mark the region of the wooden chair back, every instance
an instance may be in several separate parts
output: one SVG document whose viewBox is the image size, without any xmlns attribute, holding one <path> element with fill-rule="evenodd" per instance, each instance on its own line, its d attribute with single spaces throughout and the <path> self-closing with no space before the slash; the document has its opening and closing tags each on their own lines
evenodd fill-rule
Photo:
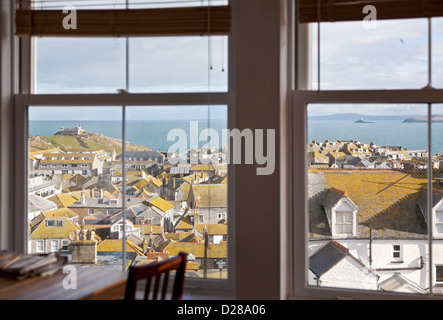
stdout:
<svg viewBox="0 0 443 320">
<path fill-rule="evenodd" d="M 146 279 L 146 284 L 144 292 L 144 300 L 166 300 L 168 297 L 168 283 L 175 270 L 175 276 L 170 300 L 181 300 L 182 296 L 187 256 L 185 252 L 180 252 L 177 256 L 161 261 L 152 263 L 147 265 L 131 266 L 129 271 L 124 300 L 136 300 L 137 283 L 139 280 Z M 159 293 L 161 294 L 159 298 Z"/>
</svg>

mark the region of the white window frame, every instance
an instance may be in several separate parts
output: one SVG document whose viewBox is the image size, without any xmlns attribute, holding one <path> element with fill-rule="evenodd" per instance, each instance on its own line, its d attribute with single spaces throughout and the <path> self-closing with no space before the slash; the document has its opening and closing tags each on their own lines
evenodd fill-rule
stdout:
<svg viewBox="0 0 443 320">
<path fill-rule="evenodd" d="M 353 236 L 354 234 L 354 212 L 352 211 L 335 211 L 335 220 L 334 224 L 335 230 L 335 234 L 347 237 Z M 351 217 L 350 222 L 343 221 L 343 216 L 340 220 L 338 216 L 342 216 L 346 214 L 349 214 Z M 351 228 L 350 232 L 338 232 L 338 227 L 341 226 L 341 230 L 342 230 L 347 227 L 345 226 L 350 226 Z"/>
<path fill-rule="evenodd" d="M 436 278 L 435 283 L 438 284 L 443 285 L 443 280 L 441 281 L 437 281 L 437 269 L 439 266 L 442 270 L 442 274 L 443 272 L 443 265 L 441 265 L 437 264 L 435 267 L 436 270 L 435 271 Z"/>
<path fill-rule="evenodd" d="M 27 207 L 27 148 L 28 106 L 63 107 L 110 107 L 115 106 L 124 107 L 175 106 L 191 106 L 226 105 L 228 110 L 228 129 L 235 128 L 234 101 L 235 75 L 234 35 L 230 35 L 228 39 L 228 92 L 162 93 L 149 93 L 83 94 L 34 94 L 35 90 L 33 85 L 35 77 L 28 62 L 28 57 L 35 61 L 35 54 L 31 49 L 28 41 L 24 38 L 19 39 L 21 46 L 21 50 L 17 57 L 22 63 L 20 78 L 21 90 L 14 95 L 15 129 L 15 143 L 16 149 L 15 158 L 20 160 L 15 162 L 15 181 L 20 182 L 15 184 L 14 192 L 17 196 L 14 201 L 16 214 L 21 215 L 16 221 L 16 231 L 14 235 L 14 242 L 18 251 L 24 252 L 28 251 L 26 219 Z M 234 293 L 235 283 L 235 256 L 234 213 L 235 203 L 233 187 L 228 187 L 228 208 L 231 218 L 228 224 L 229 231 L 232 235 L 228 244 L 228 262 L 229 278 L 223 281 L 208 279 L 187 279 L 184 290 L 216 292 L 230 294 Z M 228 164 L 228 181 L 235 182 L 234 165 Z"/>
<path fill-rule="evenodd" d="M 59 250 L 59 241 L 55 239 L 51 239 L 50 242 L 50 252 L 58 252 Z"/>
<path fill-rule="evenodd" d="M 61 247 L 60 251 L 61 250 L 62 251 L 69 251 L 69 241 L 65 239 L 60 241 L 62 242 Z"/>
<path fill-rule="evenodd" d="M 403 262 L 403 246 L 400 244 L 393 244 L 392 247 L 392 261 L 397 263 L 399 262 Z M 396 253 L 398 253 L 398 257 L 395 257 Z M 396 248 L 397 246 L 398 248 L 398 249 Z"/>
<path fill-rule="evenodd" d="M 291 156 L 288 160 L 291 164 L 292 182 L 288 192 L 292 200 L 289 206 L 292 213 L 289 218 L 292 226 L 291 233 L 288 238 L 291 258 L 288 276 L 291 286 L 288 290 L 290 298 L 300 299 L 335 299 L 339 298 L 352 299 L 411 299 L 410 295 L 398 293 L 376 292 L 370 292 L 347 289 L 331 288 L 318 288 L 308 286 L 309 259 L 308 250 L 308 214 L 309 210 L 308 202 L 307 151 L 307 104 L 346 104 L 385 103 L 406 104 L 410 103 L 425 104 L 443 103 L 443 89 L 367 90 L 322 90 L 320 95 L 317 90 L 311 90 L 311 74 L 309 69 L 311 64 L 311 31 L 307 25 L 300 25 L 295 21 L 296 11 L 294 3 L 289 0 L 290 13 L 288 18 L 294 27 L 293 45 L 294 69 L 296 73 L 292 76 L 293 84 L 293 90 L 291 100 L 291 111 L 292 144 Z M 434 277 L 435 267 L 432 262 L 432 253 L 429 259 L 429 279 L 431 284 L 435 283 Z M 429 244 L 431 247 L 433 236 L 433 223 L 432 214 L 428 223 Z M 431 145 L 431 123 L 428 121 L 428 144 Z M 413 299 L 429 299 L 430 295 L 413 295 Z M 432 186 L 432 170 L 428 170 L 428 184 Z M 432 199 L 428 196 L 428 207 L 431 207 Z M 428 168 L 432 168 L 431 157 L 428 161 Z M 443 299 L 442 296 L 432 295 L 432 298 Z M 303 47 L 306 50 L 298 50 Z"/>
<path fill-rule="evenodd" d="M 43 253 L 45 251 L 44 244 L 44 240 L 36 240 L 36 252 L 39 253 Z M 40 247 L 41 245 L 41 249 Z"/>
<path fill-rule="evenodd" d="M 56 226 L 55 221 L 56 220 L 46 220 L 46 227 L 55 227 Z M 49 223 L 53 223 L 53 225 L 49 225 Z"/>
</svg>

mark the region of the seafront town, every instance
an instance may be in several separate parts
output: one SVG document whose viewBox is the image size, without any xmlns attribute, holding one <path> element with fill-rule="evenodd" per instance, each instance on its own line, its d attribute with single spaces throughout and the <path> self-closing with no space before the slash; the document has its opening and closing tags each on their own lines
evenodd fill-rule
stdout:
<svg viewBox="0 0 443 320">
<path fill-rule="evenodd" d="M 57 145 L 57 139 L 49 138 L 53 147 L 29 152 L 28 211 L 29 232 L 28 247 L 30 253 L 57 252 L 67 256 L 72 265 L 121 269 L 123 250 L 125 254 L 126 267 L 159 261 L 184 251 L 188 253 L 186 277 L 228 279 L 228 253 L 227 166 L 220 150 L 191 149 L 185 154 L 175 155 L 187 161 L 172 161 L 159 151 L 128 149 L 123 160 L 122 153 L 113 148 L 73 148 Z M 375 141 L 367 143 L 352 140 L 344 141 L 307 142 L 308 210 L 307 216 L 309 229 L 307 242 L 309 257 L 308 285 L 315 286 L 422 294 L 443 292 L 443 196 L 441 155 L 432 156 L 433 183 L 432 190 L 432 208 L 428 210 L 427 202 L 428 186 L 428 154 L 426 150 L 409 150 L 402 146 L 378 146 Z M 79 140 L 86 133 L 75 131 L 61 133 Z M 211 158 L 211 164 L 194 163 L 199 155 Z M 429 248 L 429 235 L 432 231 L 432 249 Z M 434 258 L 430 266 L 430 249 Z M 432 280 L 429 271 L 432 267 Z"/>
<path fill-rule="evenodd" d="M 61 138 L 77 140 L 88 137 L 88 132 L 64 128 L 50 139 L 54 148 L 29 151 L 28 168 L 28 221 L 29 225 L 28 248 L 29 253 L 44 253 L 55 252 L 68 256 L 69 263 L 78 266 L 93 266 L 118 269 L 122 269 L 122 253 L 126 254 L 126 266 L 150 263 L 176 255 L 181 251 L 188 253 L 186 277 L 227 278 L 227 223 L 228 219 L 227 204 L 227 166 L 218 156 L 219 150 L 209 150 L 192 149 L 185 155 L 174 155 L 187 158 L 187 164 L 171 164 L 164 153 L 147 150 L 126 151 L 124 162 L 121 154 L 114 148 L 73 148 L 57 145 Z M 212 160 L 209 164 L 194 163 L 190 158 L 203 153 Z M 83 139 L 83 145 L 89 141 Z"/>
<path fill-rule="evenodd" d="M 316 286 L 423 294 L 431 291 L 437 294 L 443 293 L 443 205 L 442 167 L 443 159 L 441 155 L 432 156 L 432 208 L 428 208 L 428 154 L 426 150 L 410 150 L 401 146 L 379 146 L 374 142 L 365 143 L 352 141 L 329 141 L 319 142 L 313 141 L 307 144 L 308 178 L 309 238 L 308 242 L 309 262 L 309 285 Z M 429 245 L 430 233 L 432 238 L 432 249 Z"/>
</svg>

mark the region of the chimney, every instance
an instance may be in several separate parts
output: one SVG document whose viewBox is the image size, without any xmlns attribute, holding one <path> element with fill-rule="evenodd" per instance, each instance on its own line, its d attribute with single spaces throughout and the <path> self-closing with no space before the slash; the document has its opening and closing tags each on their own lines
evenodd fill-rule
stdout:
<svg viewBox="0 0 443 320">
<path fill-rule="evenodd" d="M 76 230 L 74 242 L 73 240 L 72 245 L 72 263 L 95 264 L 97 263 L 97 242 L 94 237 L 95 237 L 95 229 L 86 229 L 84 222 L 83 222 L 80 230 Z"/>
<path fill-rule="evenodd" d="M 143 253 L 147 253 L 148 251 L 148 242 L 147 244 L 146 238 L 143 237 L 142 247 L 143 251 Z"/>
<path fill-rule="evenodd" d="M 141 220 L 140 222 L 141 224 L 141 228 L 142 230 L 141 231 L 144 237 L 145 233 L 145 220 Z"/>
<path fill-rule="evenodd" d="M 84 193 L 82 193 L 81 198 L 81 204 L 83 204 L 84 206 L 85 202 L 85 197 Z"/>
<path fill-rule="evenodd" d="M 152 248 L 154 247 L 154 237 L 152 232 L 153 232 L 152 228 L 152 224 L 150 228 L 149 243 L 149 247 Z"/>
</svg>

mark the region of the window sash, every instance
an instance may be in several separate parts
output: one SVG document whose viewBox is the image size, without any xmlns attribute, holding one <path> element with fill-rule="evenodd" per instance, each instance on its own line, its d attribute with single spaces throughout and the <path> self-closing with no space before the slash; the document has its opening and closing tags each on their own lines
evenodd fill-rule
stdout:
<svg viewBox="0 0 443 320">
<path fill-rule="evenodd" d="M 15 203 L 17 207 L 17 212 L 27 212 L 27 187 L 27 161 L 26 146 L 23 141 L 27 141 L 27 106 L 61 107 L 59 106 L 98 107 L 120 106 L 129 107 L 168 106 L 174 105 L 181 106 L 208 105 L 208 101 L 214 105 L 228 105 L 228 127 L 233 129 L 233 92 L 226 93 L 188 93 L 156 94 L 133 94 L 129 93 L 121 94 L 52 94 L 48 95 L 28 94 L 16 94 L 15 99 L 16 123 L 15 129 L 16 133 L 15 137 L 16 145 L 16 179 L 23 182 L 15 185 L 17 197 Z M 232 218 L 227 226 L 232 237 L 228 244 L 228 269 L 230 274 L 227 281 L 222 281 L 209 279 L 197 279 L 187 278 L 186 287 L 197 288 L 204 290 L 216 290 L 220 292 L 231 292 L 235 286 L 235 271 L 234 240 L 235 236 L 232 232 Z M 233 164 L 228 164 L 228 180 L 235 181 Z M 27 237 L 26 221 L 22 221 L 21 235 L 24 241 Z M 234 213 L 234 203 L 231 198 L 228 202 L 228 211 Z M 232 190 L 228 191 L 228 196 L 232 197 Z M 23 243 L 24 252 L 26 252 L 26 243 Z M 19 241 L 20 234 L 16 234 Z"/>
<path fill-rule="evenodd" d="M 323 91 L 319 95 L 317 91 L 295 89 L 292 94 L 292 104 L 293 150 L 293 180 L 298 182 L 292 186 L 293 203 L 297 211 L 305 214 L 293 213 L 294 239 L 299 239 L 292 244 L 294 252 L 293 291 L 294 296 L 330 298 L 340 296 L 347 293 L 337 288 L 330 289 L 326 288 L 319 290 L 314 287 L 309 287 L 307 275 L 309 256 L 306 250 L 309 240 L 307 227 L 309 223 L 307 196 L 308 179 L 306 175 L 308 162 L 306 145 L 307 137 L 307 108 L 309 104 L 335 104 L 340 103 L 344 104 L 385 103 L 411 103 L 424 104 L 441 103 L 443 99 L 443 89 L 399 90 L 339 90 Z M 376 292 L 353 291 L 352 296 L 379 298 L 382 293 Z M 435 283 L 435 277 L 431 269 L 429 272 L 430 283 Z M 428 170 L 428 184 L 432 186 L 432 171 Z M 432 228 L 434 222 L 429 220 L 429 233 L 433 235 Z M 432 124 L 429 120 L 427 129 L 431 130 Z M 303 263 L 298 263 L 299 259 L 303 259 Z M 433 236 L 428 241 L 432 244 Z M 299 277 L 301 273 L 305 277 Z M 432 263 L 432 253 L 430 259 Z M 427 165 L 431 168 L 432 164 Z"/>
</svg>

